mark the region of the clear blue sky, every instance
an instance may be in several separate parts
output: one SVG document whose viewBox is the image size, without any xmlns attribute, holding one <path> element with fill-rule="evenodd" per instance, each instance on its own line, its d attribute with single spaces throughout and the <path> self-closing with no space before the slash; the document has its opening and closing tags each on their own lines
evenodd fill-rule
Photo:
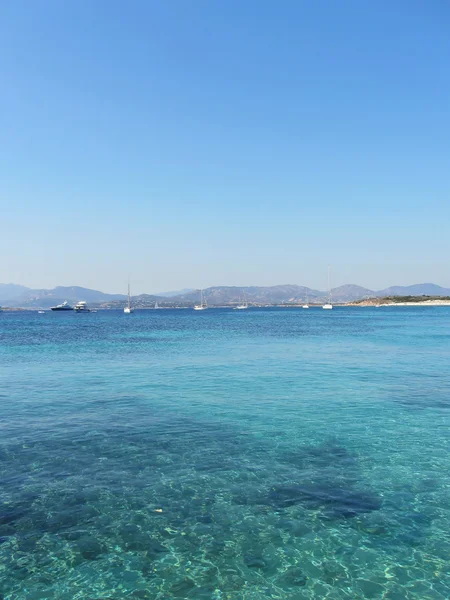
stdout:
<svg viewBox="0 0 450 600">
<path fill-rule="evenodd" d="M 124 290 L 129 272 L 135 293 L 223 284 L 227 285 L 297 283 L 325 289 L 327 264 L 333 265 L 333 284 L 356 283 L 372 288 L 429 281 L 450 287 L 450 3 L 446 0 L 340 0 L 224 0 L 162 0 L 106 1 L 8 0 L 0 8 L 0 281 L 39 287 L 81 285 L 118 293 Z"/>
</svg>

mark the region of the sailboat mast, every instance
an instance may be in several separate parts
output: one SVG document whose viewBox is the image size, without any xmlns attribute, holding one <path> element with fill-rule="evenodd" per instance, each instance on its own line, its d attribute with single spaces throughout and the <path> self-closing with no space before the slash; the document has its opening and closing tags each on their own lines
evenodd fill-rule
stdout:
<svg viewBox="0 0 450 600">
<path fill-rule="evenodd" d="M 330 273 L 331 269 L 329 265 L 328 268 L 328 295 L 330 305 L 331 303 L 331 288 L 330 277 Z"/>
<path fill-rule="evenodd" d="M 130 284 L 128 281 L 128 308 L 129 310 L 131 306 L 130 301 Z"/>
</svg>

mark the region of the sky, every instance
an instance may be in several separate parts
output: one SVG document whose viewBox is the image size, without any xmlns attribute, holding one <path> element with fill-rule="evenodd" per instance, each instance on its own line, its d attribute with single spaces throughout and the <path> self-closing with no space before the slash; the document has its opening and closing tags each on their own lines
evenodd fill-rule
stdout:
<svg viewBox="0 0 450 600">
<path fill-rule="evenodd" d="M 450 288 L 450 5 L 447 0 L 380 0 L 371 3 L 358 0 L 226 0 L 95 0 L 4 0 L 0 9 L 0 280 L 40 288 L 74 284 L 114 293 L 125 291 L 130 276 L 133 294 L 219 285 L 270 285 L 290 283 L 326 289 L 328 264 L 332 270 L 332 286 L 353 283 L 375 289 L 430 281 Z"/>
</svg>

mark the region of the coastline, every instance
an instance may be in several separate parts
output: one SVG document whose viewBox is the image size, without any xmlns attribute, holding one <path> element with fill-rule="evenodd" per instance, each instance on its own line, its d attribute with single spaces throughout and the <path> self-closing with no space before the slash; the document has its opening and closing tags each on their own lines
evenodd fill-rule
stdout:
<svg viewBox="0 0 450 600">
<path fill-rule="evenodd" d="M 334 307 L 374 308 L 402 306 L 450 306 L 450 300 L 437 299 L 435 300 L 388 302 L 377 302 L 372 299 L 365 301 L 341 303 L 333 303 Z M 5 306 L 0 308 L 0 312 L 36 312 L 40 311 L 51 312 L 50 308 L 30 307 L 7 307 Z M 192 310 L 193 306 L 159 306 L 157 310 L 150 306 L 136 306 L 135 309 L 141 311 L 166 310 Z M 282 309 L 302 308 L 302 304 L 254 304 L 248 306 L 249 309 L 254 308 L 284 308 Z M 93 307 L 96 311 L 105 312 L 117 310 L 122 311 L 121 307 L 101 307 L 93 305 Z M 214 309 L 234 309 L 236 305 L 211 305 L 207 308 Z M 309 309 L 322 308 L 322 303 L 318 304 L 309 304 Z"/>
<path fill-rule="evenodd" d="M 380 307 L 405 306 L 450 306 L 450 300 L 427 300 L 423 301 L 401 302 L 387 302 L 378 304 L 372 301 L 345 304 L 345 306 L 362 307 Z"/>
<path fill-rule="evenodd" d="M 380 306 L 450 306 L 450 300 L 447 301 L 443 300 L 433 300 L 429 301 L 413 302 L 408 302 L 388 303 L 380 305 Z"/>
</svg>

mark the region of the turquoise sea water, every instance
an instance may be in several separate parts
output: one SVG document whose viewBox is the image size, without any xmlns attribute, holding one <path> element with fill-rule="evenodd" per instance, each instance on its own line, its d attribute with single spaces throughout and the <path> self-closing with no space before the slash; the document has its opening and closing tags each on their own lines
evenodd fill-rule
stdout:
<svg viewBox="0 0 450 600">
<path fill-rule="evenodd" d="M 365 598 L 402 599 L 442 599 L 450 597 L 450 308 L 338 308 L 332 311 L 292 309 L 142 311 L 129 316 L 114 311 L 83 315 L 54 313 L 0 313 L 0 597 L 5 600 L 142 599 L 280 600 Z"/>
</svg>

